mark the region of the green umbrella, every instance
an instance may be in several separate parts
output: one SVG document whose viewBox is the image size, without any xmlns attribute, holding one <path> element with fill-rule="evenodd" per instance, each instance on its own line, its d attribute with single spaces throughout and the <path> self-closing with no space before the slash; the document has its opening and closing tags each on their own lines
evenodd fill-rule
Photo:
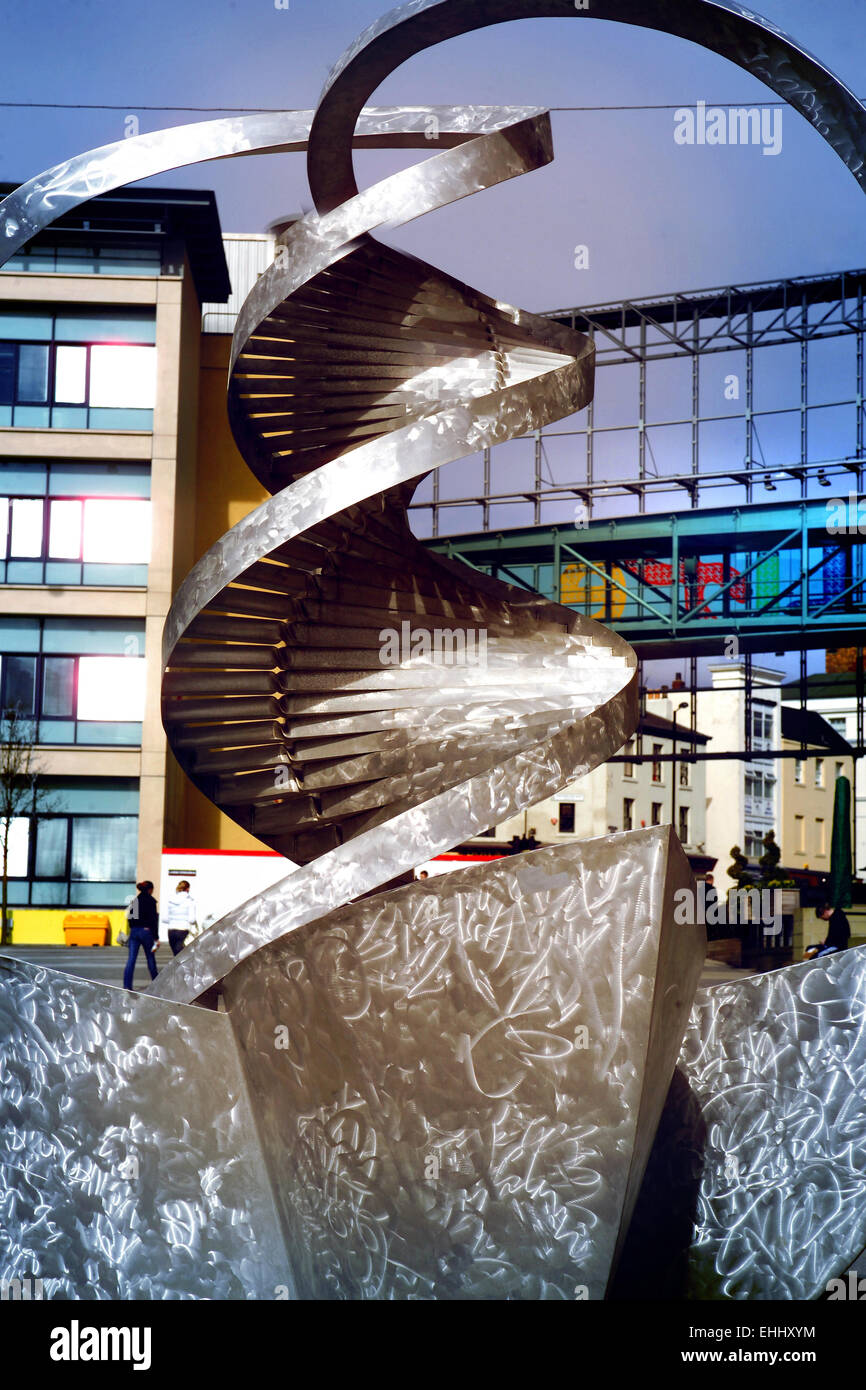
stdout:
<svg viewBox="0 0 866 1390">
<path fill-rule="evenodd" d="M 846 907 L 851 906 L 852 870 L 851 815 L 851 786 L 847 777 L 841 776 L 836 779 L 835 788 L 831 850 L 831 865 L 827 891 L 828 901 L 835 907 Z"/>
</svg>

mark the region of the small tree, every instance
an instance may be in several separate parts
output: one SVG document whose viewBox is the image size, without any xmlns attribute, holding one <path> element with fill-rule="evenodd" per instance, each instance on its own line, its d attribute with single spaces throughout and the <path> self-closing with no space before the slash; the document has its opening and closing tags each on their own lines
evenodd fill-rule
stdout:
<svg viewBox="0 0 866 1390">
<path fill-rule="evenodd" d="M 745 875 L 748 868 L 748 863 L 739 846 L 734 845 L 729 852 L 731 856 L 732 862 L 726 871 L 727 875 L 733 879 L 738 886 Z"/>
<path fill-rule="evenodd" d="M 777 869 L 781 856 L 781 850 L 775 839 L 775 832 L 771 829 L 766 832 L 762 839 L 764 851 L 758 862 L 761 870 L 761 883 L 768 884 L 777 878 Z"/>
<path fill-rule="evenodd" d="M 773 830 L 769 830 L 763 838 L 764 853 L 759 860 L 761 871 L 760 886 L 766 888 L 796 888 L 796 881 L 785 875 L 779 868 L 779 862 L 781 858 L 781 850 L 775 839 L 775 834 Z"/>
<path fill-rule="evenodd" d="M 0 878 L 3 882 L 0 897 L 0 946 L 10 946 L 12 934 L 8 910 L 8 890 L 10 839 L 13 824 L 17 819 L 52 810 L 50 801 L 39 782 L 42 768 L 34 748 L 35 728 L 33 720 L 25 715 L 18 704 L 3 711 L 0 720 Z"/>
</svg>

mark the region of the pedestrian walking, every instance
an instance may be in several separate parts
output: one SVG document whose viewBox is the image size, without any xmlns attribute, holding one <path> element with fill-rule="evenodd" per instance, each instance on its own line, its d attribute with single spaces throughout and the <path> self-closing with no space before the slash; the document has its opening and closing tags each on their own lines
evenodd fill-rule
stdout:
<svg viewBox="0 0 866 1390">
<path fill-rule="evenodd" d="M 175 957 L 182 950 L 188 937 L 198 934 L 196 905 L 190 894 L 190 883 L 186 880 L 180 880 L 175 893 L 168 901 L 167 911 L 164 915 L 169 944 Z"/>
<path fill-rule="evenodd" d="M 138 895 L 128 906 L 126 915 L 130 925 L 128 936 L 128 956 L 124 972 L 123 987 L 132 990 L 135 965 L 139 950 L 143 948 L 151 979 L 155 979 L 158 973 L 154 953 L 158 940 L 158 915 L 157 904 L 153 896 L 154 884 L 150 881 L 143 881 L 137 885 Z"/>
</svg>

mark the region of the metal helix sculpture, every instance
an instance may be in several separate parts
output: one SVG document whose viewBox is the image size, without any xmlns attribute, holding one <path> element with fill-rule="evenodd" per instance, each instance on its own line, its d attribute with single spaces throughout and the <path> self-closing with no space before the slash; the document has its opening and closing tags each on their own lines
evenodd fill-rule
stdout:
<svg viewBox="0 0 866 1390">
<path fill-rule="evenodd" d="M 235 1096 L 246 1077 L 293 1287 L 303 1296 L 427 1297 L 603 1297 L 613 1277 L 685 1027 L 703 952 L 699 933 L 669 924 L 671 889 L 690 880 L 684 857 L 666 828 L 541 851 L 443 881 L 365 897 L 439 852 L 552 794 L 620 749 L 637 726 L 635 656 L 615 634 L 580 615 L 431 555 L 410 533 L 405 504 L 429 471 L 573 413 L 592 399 L 593 345 L 579 334 L 481 295 L 436 268 L 375 241 L 375 228 L 405 221 L 544 165 L 553 157 L 547 113 L 515 108 L 370 109 L 364 104 L 392 69 L 429 45 L 502 21 L 543 16 L 618 20 L 674 33 L 721 53 L 768 84 L 813 122 L 862 184 L 866 111 L 817 61 L 748 9 L 707 0 L 496 0 L 414 0 L 364 33 L 334 69 L 316 112 L 214 121 L 119 142 L 42 174 L 0 204 L 3 260 L 75 203 L 133 180 L 212 157 L 306 149 L 314 211 L 292 225 L 239 315 L 232 348 L 227 407 L 240 452 L 271 497 L 217 542 L 182 583 L 164 628 L 163 716 L 170 745 L 192 781 L 241 826 L 301 866 L 284 881 L 222 919 L 161 973 L 146 997 L 195 1035 L 199 1010 L 182 1009 L 221 984 L 232 1034 Z M 443 628 L 486 637 L 486 663 L 446 664 L 421 653 L 383 664 L 381 633 L 406 626 L 411 637 Z M 353 146 L 441 147 L 442 152 L 359 193 L 352 170 Z M 426 1189 L 418 1167 L 457 1148 L 472 1172 L 446 1195 Z M 287 1060 L 274 1054 L 273 1033 L 287 1028 Z M 582 1029 L 595 1040 L 583 1058 Z"/>
</svg>

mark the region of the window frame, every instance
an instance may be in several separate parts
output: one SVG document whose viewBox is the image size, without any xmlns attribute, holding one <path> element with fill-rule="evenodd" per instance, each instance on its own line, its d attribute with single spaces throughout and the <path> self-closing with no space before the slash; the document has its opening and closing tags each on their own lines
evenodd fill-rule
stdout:
<svg viewBox="0 0 866 1390">
<path fill-rule="evenodd" d="M 32 660 L 34 664 L 34 710 L 23 713 L 22 717 L 34 724 L 36 736 L 33 743 L 37 746 L 53 746 L 67 748 L 95 747 L 118 748 L 140 748 L 142 744 L 144 719 L 134 720 L 117 718 L 93 720 L 81 719 L 78 715 L 79 673 L 81 660 L 95 657 L 115 658 L 119 660 L 146 660 L 146 649 L 135 655 L 122 655 L 116 651 L 102 652 L 44 651 L 45 629 L 44 618 L 38 620 L 38 646 L 36 650 L 0 650 L 0 720 L 4 717 L 7 706 L 8 663 L 10 658 L 21 657 Z M 72 710 L 71 715 L 54 715 L 44 714 L 46 663 L 57 659 L 73 661 Z M 92 725 L 108 725 L 129 726 L 131 735 L 128 741 L 117 739 L 107 742 L 80 736 L 93 732 Z M 46 735 L 52 725 L 73 725 L 73 739 L 55 743 Z M 146 630 L 139 630 L 134 633 L 144 647 Z"/>
<path fill-rule="evenodd" d="M 98 337 L 91 339 L 58 339 L 54 336 L 24 339 L 0 337 L 0 349 L 11 347 L 13 351 L 12 400 L 0 399 L 0 408 L 11 410 L 10 427 L 30 429 L 110 429 L 112 433 L 137 432 L 153 433 L 156 398 L 152 407 L 94 406 L 90 404 L 91 382 L 91 352 L 94 347 L 147 347 L 156 352 L 156 343 L 124 340 L 106 340 Z M 77 347 L 86 349 L 85 372 L 85 402 L 59 401 L 55 399 L 57 368 L 56 361 L 58 348 Z M 42 347 L 47 349 L 48 365 L 45 401 L 19 395 L 19 373 L 22 347 Z M 108 426 L 100 419 L 92 420 L 91 412 L 107 410 L 136 410 L 149 413 L 150 422 L 122 426 L 114 425 Z M 15 422 L 15 411 L 19 409 L 45 409 L 48 413 L 48 423 L 43 426 L 25 421 Z M 53 423 L 54 410 L 82 410 L 85 415 L 83 422 L 74 425 Z M 56 334 L 57 312 L 45 315 L 51 319 L 52 335 Z M 123 306 L 106 306 L 121 310 Z"/>
<path fill-rule="evenodd" d="M 113 588 L 147 589 L 149 562 L 137 562 L 125 566 L 118 563 L 92 560 L 84 555 L 85 521 L 85 507 L 88 502 L 112 502 L 147 503 L 151 508 L 151 540 L 153 515 L 152 498 L 128 494 L 82 493 L 55 494 L 48 492 L 38 495 L 10 494 L 0 491 L 0 500 L 8 502 L 8 519 L 5 549 L 0 548 L 0 566 L 6 567 L 11 564 L 27 564 L 41 567 L 41 579 L 30 581 L 6 578 L 0 579 L 0 589 L 5 585 L 37 587 L 49 584 L 74 587 L 104 587 L 84 581 L 84 567 L 103 565 L 114 570 L 125 568 L 145 570 L 141 583 L 120 584 L 114 579 L 103 586 Z M 51 510 L 53 503 L 73 502 L 80 504 L 81 510 L 79 529 L 79 558 L 53 556 L 50 552 Z M 42 504 L 42 536 L 40 556 L 25 556 L 12 553 L 12 507 L 18 502 L 37 502 Z M 78 577 L 68 576 L 61 581 L 47 578 L 47 566 L 58 564 L 78 567 Z"/>
</svg>

